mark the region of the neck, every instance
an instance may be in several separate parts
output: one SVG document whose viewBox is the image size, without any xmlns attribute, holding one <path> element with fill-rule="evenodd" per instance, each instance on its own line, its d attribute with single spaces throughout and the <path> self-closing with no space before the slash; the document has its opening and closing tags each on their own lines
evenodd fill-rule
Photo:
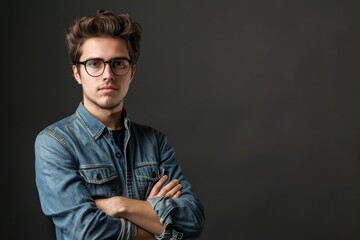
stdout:
<svg viewBox="0 0 360 240">
<path fill-rule="evenodd" d="M 112 130 L 118 130 L 122 128 L 123 126 L 123 118 L 122 120 L 123 114 L 123 110 L 115 112 L 111 112 L 109 111 L 107 115 L 103 114 L 101 119 L 99 120 L 102 122 L 108 127 Z"/>
<path fill-rule="evenodd" d="M 122 128 L 123 126 L 123 105 L 119 106 L 115 108 L 108 109 L 102 108 L 98 106 L 94 108 L 92 107 L 93 105 L 89 107 L 84 103 L 85 108 L 90 112 L 100 121 L 105 125 L 112 130 L 118 130 Z"/>
</svg>

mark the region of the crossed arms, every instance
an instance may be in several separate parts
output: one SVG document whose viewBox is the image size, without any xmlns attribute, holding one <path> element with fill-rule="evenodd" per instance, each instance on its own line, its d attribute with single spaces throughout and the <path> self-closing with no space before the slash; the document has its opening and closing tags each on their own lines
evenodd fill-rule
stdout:
<svg viewBox="0 0 360 240">
<path fill-rule="evenodd" d="M 154 235 L 160 235 L 165 231 L 164 226 L 160 222 L 159 218 L 149 202 L 142 200 L 133 199 L 121 196 L 117 196 L 109 198 L 104 198 L 95 200 L 97 209 L 98 208 L 107 214 L 113 217 L 126 219 L 134 223 L 137 227 L 137 236 L 136 240 L 140 240 L 155 239 Z M 181 196 L 181 185 L 176 178 L 164 186 L 164 185 L 168 177 L 165 174 L 153 187 L 147 199 L 164 196 L 173 198 L 177 198 Z"/>
</svg>

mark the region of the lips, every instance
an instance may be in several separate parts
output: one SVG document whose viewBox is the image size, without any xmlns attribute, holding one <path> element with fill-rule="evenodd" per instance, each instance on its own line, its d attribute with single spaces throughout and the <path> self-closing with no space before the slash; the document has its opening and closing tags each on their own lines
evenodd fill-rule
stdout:
<svg viewBox="0 0 360 240">
<path fill-rule="evenodd" d="M 113 86 L 103 86 L 102 88 L 101 86 L 99 90 L 103 92 L 108 92 L 106 93 L 112 92 L 118 89 Z"/>
</svg>

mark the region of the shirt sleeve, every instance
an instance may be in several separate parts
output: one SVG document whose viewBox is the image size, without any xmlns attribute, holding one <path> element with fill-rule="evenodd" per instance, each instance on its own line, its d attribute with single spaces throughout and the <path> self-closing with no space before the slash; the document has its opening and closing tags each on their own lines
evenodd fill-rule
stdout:
<svg viewBox="0 0 360 240">
<path fill-rule="evenodd" d="M 35 143 L 35 165 L 36 183 L 40 200 L 41 207 L 45 215 L 52 217 L 54 223 L 56 227 L 56 234 L 59 239 L 120 239 L 133 240 L 136 236 L 136 226 L 132 223 L 124 219 L 114 218 L 108 215 L 96 208 L 94 200 L 86 187 L 84 182 L 79 173 L 75 155 L 66 142 L 53 132 L 49 132 L 44 131 L 37 136 Z"/>
<path fill-rule="evenodd" d="M 205 219 L 203 206 L 198 197 L 193 191 L 190 183 L 185 177 L 181 167 L 176 161 L 174 148 L 168 143 L 167 137 L 157 130 L 157 134 L 160 151 L 160 165 L 165 168 L 165 173 L 169 176 L 168 181 L 177 178 L 182 186 L 182 194 L 179 198 L 157 197 L 147 199 L 159 217 L 161 223 L 165 226 L 165 231 L 160 236 L 156 236 L 157 239 L 196 239 L 201 235 L 204 225 Z"/>
</svg>

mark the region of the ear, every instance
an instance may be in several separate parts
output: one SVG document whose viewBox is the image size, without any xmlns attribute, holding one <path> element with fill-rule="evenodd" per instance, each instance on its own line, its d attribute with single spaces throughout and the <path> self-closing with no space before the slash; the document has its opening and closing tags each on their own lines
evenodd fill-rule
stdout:
<svg viewBox="0 0 360 240">
<path fill-rule="evenodd" d="M 81 85 L 82 83 L 80 75 L 79 68 L 78 69 L 77 65 L 72 65 L 72 69 L 73 73 L 75 79 L 78 83 L 79 84 Z"/>
<path fill-rule="evenodd" d="M 131 81 L 132 81 L 135 75 L 136 71 L 136 64 L 133 64 L 131 67 Z"/>
</svg>

